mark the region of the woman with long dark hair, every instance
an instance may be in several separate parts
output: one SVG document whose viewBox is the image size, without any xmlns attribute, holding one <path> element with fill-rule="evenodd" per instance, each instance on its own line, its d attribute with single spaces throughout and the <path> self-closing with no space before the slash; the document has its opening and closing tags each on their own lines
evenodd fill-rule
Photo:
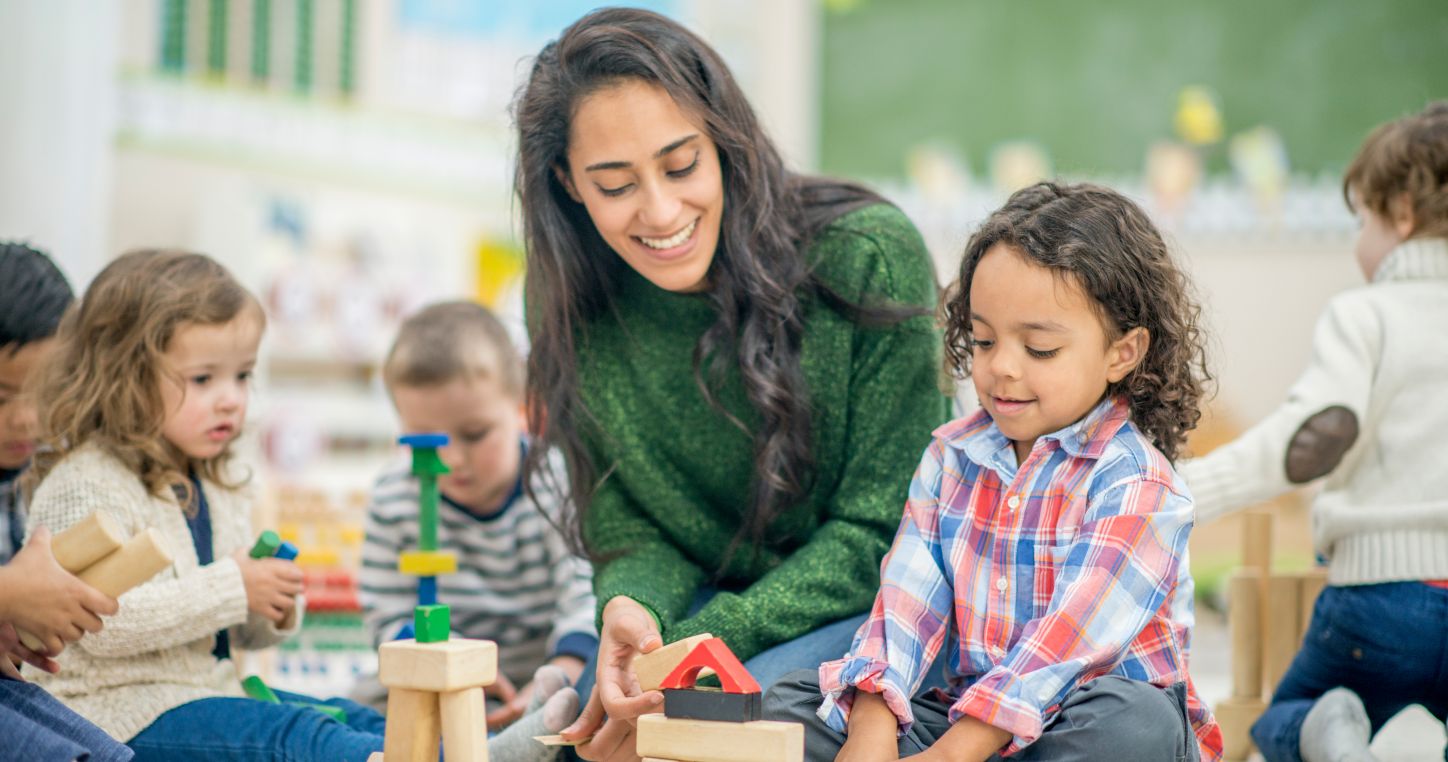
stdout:
<svg viewBox="0 0 1448 762">
<path fill-rule="evenodd" d="M 594 562 L 601 623 L 596 692 L 567 738 L 597 734 L 578 751 L 586 759 L 631 759 L 634 747 L 627 718 L 658 708 L 658 692 L 640 693 L 628 670 L 633 655 L 703 631 L 723 638 L 765 688 L 789 669 L 816 665 L 845 651 L 878 586 L 879 565 L 900 520 L 911 473 L 934 428 L 948 419 L 948 404 L 940 389 L 940 337 L 931 320 L 937 287 L 925 245 L 905 216 L 862 187 L 789 173 L 718 53 L 679 24 L 643 10 L 607 9 L 588 14 L 542 50 L 516 103 L 520 155 L 516 178 L 527 249 L 526 296 L 531 343 L 528 386 L 531 429 L 546 446 L 531 449 L 529 469 L 547 468 L 542 453 L 555 446 L 565 454 L 572 502 L 564 524 Z"/>
</svg>

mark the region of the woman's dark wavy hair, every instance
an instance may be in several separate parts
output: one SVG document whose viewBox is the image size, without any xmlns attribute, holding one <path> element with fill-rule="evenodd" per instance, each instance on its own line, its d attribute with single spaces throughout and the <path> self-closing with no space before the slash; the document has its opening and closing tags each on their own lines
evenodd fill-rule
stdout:
<svg viewBox="0 0 1448 762">
<path fill-rule="evenodd" d="M 707 276 L 707 295 L 718 318 L 701 337 L 692 353 L 697 385 L 710 404 L 724 413 L 705 378 L 718 379 L 731 364 L 738 366 L 748 398 L 761 420 L 754 437 L 754 472 L 750 503 L 725 560 L 745 541 L 759 546 L 770 523 L 809 491 L 813 476 L 809 400 L 800 364 L 803 321 L 801 295 L 814 294 L 858 322 L 891 323 L 915 313 L 895 307 L 851 305 L 814 277 L 804 253 L 813 234 L 841 214 L 882 200 L 861 186 L 790 174 L 722 59 L 705 42 L 674 21 L 644 10 L 607 8 L 583 16 L 539 53 L 513 107 L 520 143 L 515 185 L 522 213 L 527 269 L 525 292 L 531 338 L 527 390 L 530 428 L 545 446 L 529 448 L 528 473 L 547 472 L 546 449 L 556 445 L 566 457 L 570 495 L 563 519 L 576 550 L 588 550 L 583 527 L 593 493 L 608 476 L 588 453 L 582 431 L 598 429 L 580 397 L 577 358 L 578 339 L 591 321 L 607 312 L 626 265 L 600 237 L 584 206 L 571 198 L 554 171 L 566 170 L 571 120 L 581 100 L 598 90 L 630 80 L 661 86 L 688 115 L 701 122 L 718 148 L 725 202 L 718 246 Z M 731 423 L 749 432 L 749 426 L 730 414 Z"/>
<path fill-rule="evenodd" d="M 1017 192 L 983 223 L 967 244 L 957 280 L 949 289 L 944 304 L 947 370 L 962 379 L 969 376 L 972 346 L 970 288 L 978 262 L 997 243 L 1008 245 L 1034 263 L 1069 277 L 1090 296 L 1112 340 L 1139 326 L 1148 331 L 1150 341 L 1146 357 L 1129 375 L 1108 388 L 1108 394 L 1127 398 L 1133 421 L 1169 460 L 1176 460 L 1188 433 L 1200 421 L 1200 404 L 1212 377 L 1207 367 L 1200 309 L 1187 276 L 1177 268 L 1159 232 L 1136 204 L 1108 188 L 1090 184 L 1060 184 L 1043 182 Z"/>
</svg>

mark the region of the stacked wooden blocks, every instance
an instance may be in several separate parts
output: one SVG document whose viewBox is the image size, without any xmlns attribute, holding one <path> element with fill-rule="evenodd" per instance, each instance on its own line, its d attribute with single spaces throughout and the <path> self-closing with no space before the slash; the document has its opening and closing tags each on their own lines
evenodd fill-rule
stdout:
<svg viewBox="0 0 1448 762">
<path fill-rule="evenodd" d="M 761 688 L 721 639 L 704 637 L 695 640 L 693 647 L 658 684 L 665 697 L 664 714 L 644 715 L 638 719 L 636 751 L 645 761 L 664 762 L 802 762 L 804 748 L 803 727 L 797 723 L 761 721 Z M 720 680 L 722 690 L 700 689 L 694 683 L 705 670 L 712 671 Z"/>
<path fill-rule="evenodd" d="M 437 576 L 456 572 L 457 563 L 455 554 L 438 550 L 437 541 L 438 513 L 438 493 L 437 477 L 450 471 L 437 452 L 438 448 L 447 445 L 449 440 L 447 434 L 409 434 L 400 438 L 398 442 L 412 449 L 412 472 L 419 480 L 419 550 L 400 553 L 398 567 L 401 573 L 418 578 L 418 601 L 421 606 L 437 604 Z"/>
<path fill-rule="evenodd" d="M 1311 618 L 1316 598 L 1326 584 L 1325 570 L 1317 569 L 1303 573 L 1272 573 L 1271 567 L 1273 517 L 1263 510 L 1244 513 L 1243 544 L 1243 567 L 1233 574 L 1228 584 L 1229 611 L 1228 616 L 1231 640 L 1232 694 L 1213 709 L 1224 737 L 1224 759 L 1228 762 L 1244 762 L 1252 751 L 1250 728 L 1266 708 L 1272 693 L 1298 651 Z"/>
<path fill-rule="evenodd" d="M 379 681 L 389 689 L 384 751 L 368 762 L 436 762 L 440 743 L 447 762 L 488 762 L 484 688 L 493 684 L 497 675 L 497 646 L 491 641 L 450 638 L 447 606 L 418 606 L 413 622 L 417 638 L 384 643 L 379 650 Z"/>
</svg>

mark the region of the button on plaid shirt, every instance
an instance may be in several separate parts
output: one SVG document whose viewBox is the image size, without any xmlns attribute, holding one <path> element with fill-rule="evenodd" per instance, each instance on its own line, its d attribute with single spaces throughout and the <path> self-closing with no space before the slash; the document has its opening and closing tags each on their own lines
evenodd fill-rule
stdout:
<svg viewBox="0 0 1448 762">
<path fill-rule="evenodd" d="M 1107 398 L 1079 422 L 1039 439 L 1023 464 L 1017 465 L 1013 446 L 984 411 L 938 428 L 913 480 L 901 526 L 882 566 L 882 588 L 847 657 L 821 665 L 822 717 L 835 730 L 845 730 L 856 688 L 881 694 L 905 732 L 913 721 L 909 700 L 923 680 L 926 667 L 945 646 L 951 722 L 969 715 L 1014 734 L 1005 754 L 1035 742 L 1068 695 L 1096 676 L 1115 674 L 1161 686 L 1188 683 L 1188 714 L 1205 762 L 1222 758 L 1222 732 L 1189 681 L 1186 658 L 1192 623 L 1192 581 L 1185 561 L 1193 510 L 1189 494 L 1165 457 L 1131 423 L 1125 401 Z"/>
</svg>

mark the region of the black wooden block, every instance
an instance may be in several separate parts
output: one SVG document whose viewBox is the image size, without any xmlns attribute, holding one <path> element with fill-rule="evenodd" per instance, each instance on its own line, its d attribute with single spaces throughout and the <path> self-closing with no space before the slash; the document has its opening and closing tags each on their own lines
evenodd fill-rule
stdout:
<svg viewBox="0 0 1448 762">
<path fill-rule="evenodd" d="M 757 692 L 751 693 L 727 693 L 715 690 L 687 689 L 664 689 L 664 715 L 671 718 L 732 722 L 750 722 L 762 719 L 762 694 Z"/>
</svg>

